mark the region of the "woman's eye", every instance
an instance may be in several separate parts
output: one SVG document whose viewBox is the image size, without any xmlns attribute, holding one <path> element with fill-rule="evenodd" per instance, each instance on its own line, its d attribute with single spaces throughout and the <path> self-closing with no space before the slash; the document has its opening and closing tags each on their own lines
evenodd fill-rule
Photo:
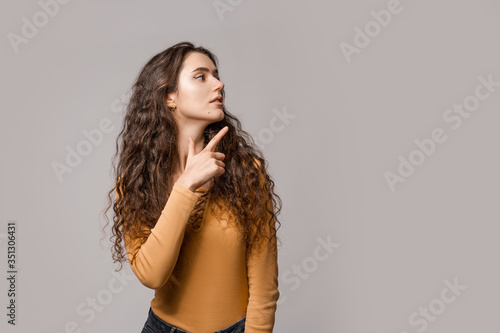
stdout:
<svg viewBox="0 0 500 333">
<path fill-rule="evenodd" d="M 196 78 L 197 79 L 201 77 L 204 77 L 204 75 L 200 75 L 194 78 Z"/>
</svg>

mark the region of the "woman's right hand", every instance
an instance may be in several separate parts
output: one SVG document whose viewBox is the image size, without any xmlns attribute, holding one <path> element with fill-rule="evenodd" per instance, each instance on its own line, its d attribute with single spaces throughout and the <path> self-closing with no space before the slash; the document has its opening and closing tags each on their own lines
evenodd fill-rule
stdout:
<svg viewBox="0 0 500 333">
<path fill-rule="evenodd" d="M 215 147 L 221 139 L 228 131 L 228 127 L 225 126 L 213 137 L 203 150 L 202 150 L 196 155 L 193 138 L 189 137 L 189 147 L 185 170 L 176 182 L 193 191 L 193 192 L 204 184 L 213 177 L 219 176 L 225 172 L 225 165 L 222 161 L 226 155 L 220 152 L 215 152 Z"/>
</svg>

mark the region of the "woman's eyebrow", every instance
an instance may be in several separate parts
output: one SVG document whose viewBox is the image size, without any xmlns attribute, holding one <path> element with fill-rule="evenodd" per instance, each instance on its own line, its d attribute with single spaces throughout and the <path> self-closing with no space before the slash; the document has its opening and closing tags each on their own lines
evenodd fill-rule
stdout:
<svg viewBox="0 0 500 333">
<path fill-rule="evenodd" d="M 206 72 L 210 72 L 210 70 L 208 68 L 204 67 L 199 67 L 195 69 L 192 72 L 192 73 L 198 71 Z M 218 76 L 218 74 L 219 74 L 217 69 L 216 69 L 213 71 L 213 75 L 214 74 Z"/>
</svg>

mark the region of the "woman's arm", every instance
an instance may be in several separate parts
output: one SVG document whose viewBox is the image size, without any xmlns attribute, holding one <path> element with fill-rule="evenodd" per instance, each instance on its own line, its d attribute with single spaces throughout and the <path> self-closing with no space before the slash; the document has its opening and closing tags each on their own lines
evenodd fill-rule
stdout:
<svg viewBox="0 0 500 333">
<path fill-rule="evenodd" d="M 130 239 L 124 235 L 124 240 L 128 258 L 133 271 L 141 283 L 147 287 L 153 289 L 158 289 L 162 287 L 169 278 L 176 264 L 180 250 L 184 237 L 185 229 L 190 215 L 195 206 L 199 196 L 178 183 L 174 183 L 170 196 L 154 228 L 152 228 L 146 241 L 141 246 L 140 239 Z"/>
<path fill-rule="evenodd" d="M 278 272 L 277 249 L 276 242 L 272 241 L 268 247 L 263 246 L 261 251 L 257 253 L 256 251 L 249 255 L 247 263 L 247 274 L 249 286 L 249 300 L 246 317 L 245 328 L 245 333 L 262 332 L 270 333 L 273 332 L 277 304 L 280 294 L 278 288 Z"/>
<path fill-rule="evenodd" d="M 275 321 L 275 314 L 280 293 L 278 289 L 278 276 L 279 272 L 278 263 L 277 238 L 275 236 L 271 242 L 266 239 L 261 240 L 267 245 L 260 245 L 260 251 L 250 251 L 247 261 L 247 275 L 249 286 L 249 300 L 247 308 L 245 327 L 245 332 L 250 333 L 259 332 L 272 333 Z M 264 225 L 267 236 L 271 237 L 271 229 L 276 227 L 274 217 L 271 226 L 266 222 Z M 265 180 L 261 172 L 259 176 L 260 185 L 263 186 Z M 274 207 L 271 200 L 267 205 L 270 210 L 274 212 Z M 260 170 L 260 162 L 256 159 L 254 159 Z M 269 214 L 266 215 L 270 218 Z"/>
</svg>

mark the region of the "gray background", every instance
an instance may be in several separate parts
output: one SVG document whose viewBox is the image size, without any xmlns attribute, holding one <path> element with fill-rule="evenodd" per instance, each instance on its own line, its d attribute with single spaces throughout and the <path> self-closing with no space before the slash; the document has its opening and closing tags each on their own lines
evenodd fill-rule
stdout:
<svg viewBox="0 0 500 333">
<path fill-rule="evenodd" d="M 0 264 L 6 277 L 6 222 L 17 221 L 18 236 L 17 327 L 6 324 L 7 280 L 0 279 L 1 332 L 63 332 L 73 321 L 81 332 L 140 332 L 154 293 L 139 283 L 128 266 L 117 281 L 108 247 L 100 248 L 102 219 L 99 214 L 106 204 L 106 193 L 112 186 L 110 161 L 121 124 L 120 96 L 127 93 L 141 66 L 156 53 L 184 39 L 211 49 L 220 59 L 219 71 L 226 88 L 226 106 L 241 119 L 245 128 L 261 143 L 283 202 L 280 255 L 280 299 L 276 316 L 275 332 L 409 333 L 420 332 L 491 332 L 499 330 L 498 216 L 500 160 L 498 156 L 500 87 L 496 87 L 456 129 L 443 119 L 446 110 L 473 97 L 480 76 L 500 83 L 499 2 L 491 0 L 455 1 L 401 0 L 400 11 L 348 62 L 339 45 L 343 42 L 353 45 L 357 28 L 375 27 L 372 12 L 387 9 L 388 1 L 219 1 L 231 9 L 219 14 L 214 1 L 68 1 L 15 52 L 8 34 L 22 35 L 23 24 L 44 10 L 37 1 L 3 1 L 1 6 L 2 46 L 1 197 Z M 414 141 L 428 139 L 437 127 L 448 137 L 392 191 L 383 174 L 398 172 L 399 155 L 407 159 L 420 150 Z M 52 163 L 66 164 L 67 147 L 74 149 L 86 139 L 82 131 L 95 129 L 107 118 L 113 126 L 72 171 L 58 179 Z M 329 252 L 317 246 L 328 240 L 338 245 Z M 454 293 L 445 288 L 454 281 L 465 288 Z M 284 123 L 272 119 L 285 112 L 294 116 Z M 430 318 L 419 313 L 428 309 Z M 88 304 L 96 298 L 96 309 Z"/>
</svg>

